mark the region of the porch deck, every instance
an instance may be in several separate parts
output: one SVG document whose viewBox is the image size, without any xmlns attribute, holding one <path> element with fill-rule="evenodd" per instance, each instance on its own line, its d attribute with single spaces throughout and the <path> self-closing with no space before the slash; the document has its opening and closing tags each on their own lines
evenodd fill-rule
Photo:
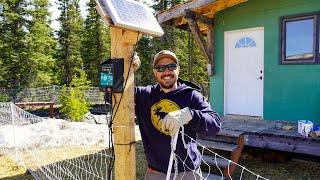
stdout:
<svg viewBox="0 0 320 180">
<path fill-rule="evenodd" d="M 250 146 L 284 151 L 305 154 L 311 155 L 320 156 L 320 137 L 315 138 L 309 137 L 305 137 L 299 134 L 297 130 L 297 123 L 284 121 L 269 121 L 253 117 L 243 116 L 238 116 L 228 115 L 223 117 L 222 124 L 222 129 L 219 134 L 245 134 L 245 145 Z M 286 126 L 292 126 L 292 130 L 285 130 L 283 127 Z"/>
</svg>

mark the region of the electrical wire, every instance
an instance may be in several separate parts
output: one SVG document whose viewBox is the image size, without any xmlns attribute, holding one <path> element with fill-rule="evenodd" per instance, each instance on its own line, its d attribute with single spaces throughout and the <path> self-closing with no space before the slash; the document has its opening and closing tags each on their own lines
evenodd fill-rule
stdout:
<svg viewBox="0 0 320 180">
<path fill-rule="evenodd" d="M 110 109 L 111 102 L 112 104 L 112 96 L 107 96 L 107 93 L 113 94 L 111 89 L 111 91 L 106 90 L 108 91 L 105 93 L 105 99 L 106 111 L 106 115 L 107 115 L 109 111 L 110 115 L 110 118 L 108 123 L 109 135 L 108 148 L 111 152 L 110 157 L 108 164 L 107 169 L 108 180 L 111 180 L 111 173 L 113 168 L 114 167 L 110 165 L 113 164 L 114 160 L 114 149 L 113 145 L 112 130 L 111 125 L 112 127 L 112 110 L 110 113 L 111 107 Z M 108 104 L 109 106 L 107 106 L 107 102 L 108 100 Z"/>
<path fill-rule="evenodd" d="M 131 59 L 129 69 L 127 73 L 126 80 L 125 78 L 124 91 L 125 89 L 127 84 L 128 78 L 129 77 L 132 65 L 132 61 L 133 62 Z M 118 109 L 121 103 L 123 97 L 123 93 L 122 93 L 118 104 L 117 105 L 116 112 L 115 110 L 114 117 L 115 117 L 118 111 Z M 137 43 L 134 45 L 134 46 L 131 57 L 132 60 L 134 56 L 134 54 L 135 52 L 137 47 Z M 139 37 L 140 33 L 138 30 L 138 34 L 137 37 L 136 42 L 138 42 Z"/>
<path fill-rule="evenodd" d="M 107 171 L 108 172 L 108 180 L 111 180 L 111 173 L 114 167 L 114 162 L 115 162 L 114 143 L 113 143 L 113 138 L 112 139 L 113 129 L 112 126 L 113 126 L 113 120 L 117 113 L 123 97 L 123 94 L 125 94 L 122 92 L 121 96 L 120 96 L 119 102 L 117 103 L 116 98 L 114 94 L 113 91 L 111 91 L 112 97 L 110 96 L 110 103 L 112 101 L 112 97 L 113 97 L 114 100 L 116 105 L 117 104 L 117 107 L 116 110 L 114 111 L 115 108 L 115 106 L 112 107 L 112 113 L 111 114 L 110 122 L 109 122 L 109 149 L 111 149 L 111 156 L 110 155 L 109 166 L 108 166 L 108 170 Z M 125 83 L 124 83 L 124 88 L 123 88 L 125 90 L 127 85 L 127 81 L 128 81 L 129 75 L 130 75 L 131 67 L 132 67 L 132 60 L 137 47 L 137 43 L 139 39 L 140 32 L 138 30 L 137 39 L 136 39 L 136 44 L 134 45 L 132 54 L 130 58 L 131 58 L 130 65 L 126 76 Z M 131 142 L 130 144 L 132 144 Z"/>
</svg>

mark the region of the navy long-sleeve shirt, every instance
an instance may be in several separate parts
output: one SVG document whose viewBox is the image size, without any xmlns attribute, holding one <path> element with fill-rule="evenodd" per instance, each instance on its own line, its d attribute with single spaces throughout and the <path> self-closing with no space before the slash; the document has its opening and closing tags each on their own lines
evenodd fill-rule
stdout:
<svg viewBox="0 0 320 180">
<path fill-rule="evenodd" d="M 188 124 L 184 125 L 184 133 L 191 137 L 192 139 L 196 139 L 197 133 L 200 133 L 206 135 L 215 135 L 220 129 L 220 118 L 218 114 L 212 110 L 209 104 L 203 96 L 197 89 L 197 86 L 189 82 L 178 79 L 178 86 L 176 90 L 166 93 L 163 92 L 159 84 L 143 87 L 136 87 L 135 98 L 135 111 L 138 121 L 145 152 L 148 162 L 148 166 L 156 170 L 164 173 L 167 171 L 171 149 L 171 137 L 168 132 L 162 131 L 160 121 L 170 112 L 182 109 L 182 108 L 189 107 L 192 117 L 191 121 Z M 185 148 L 180 133 L 179 135 L 175 152 L 178 156 L 178 171 L 180 172 L 192 170 L 200 166 L 201 160 L 201 155 L 195 143 L 185 136 L 186 147 Z"/>
</svg>

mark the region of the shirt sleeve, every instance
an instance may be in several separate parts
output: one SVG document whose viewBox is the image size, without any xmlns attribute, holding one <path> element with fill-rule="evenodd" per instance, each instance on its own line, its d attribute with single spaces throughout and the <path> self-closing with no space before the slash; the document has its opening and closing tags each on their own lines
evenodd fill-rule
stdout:
<svg viewBox="0 0 320 180">
<path fill-rule="evenodd" d="M 200 133 L 206 136 L 209 136 L 214 135 L 220 131 L 221 127 L 221 119 L 217 112 L 213 111 L 204 96 L 200 93 L 196 91 L 194 91 L 191 98 L 191 105 L 190 110 L 192 117 L 192 118 L 189 124 L 190 124 L 193 129 L 198 133 Z"/>
<path fill-rule="evenodd" d="M 135 113 L 136 115 L 139 114 L 139 108 L 136 108 L 141 106 L 141 102 L 144 100 L 140 99 L 143 97 L 141 96 L 143 89 L 143 87 L 135 87 Z"/>
<path fill-rule="evenodd" d="M 144 107 L 146 104 L 146 99 L 150 93 L 150 87 L 137 86 L 136 88 L 135 86 L 135 112 L 136 116 L 138 119 L 139 121 L 139 117 L 143 116 L 142 108 L 140 107 Z"/>
</svg>

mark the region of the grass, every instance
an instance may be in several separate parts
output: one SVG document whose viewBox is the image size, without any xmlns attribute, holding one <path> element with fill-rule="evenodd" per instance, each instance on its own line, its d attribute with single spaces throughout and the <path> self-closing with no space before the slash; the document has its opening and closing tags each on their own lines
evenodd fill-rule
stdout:
<svg viewBox="0 0 320 180">
<path fill-rule="evenodd" d="M 0 179 L 7 180 L 22 180 L 20 179 L 28 180 L 32 180 L 33 178 L 30 174 L 26 173 L 28 171 L 15 163 L 9 158 L 7 156 L 1 155 L 0 156 Z"/>
<path fill-rule="evenodd" d="M 259 158 L 245 159 L 247 160 L 242 159 L 239 163 L 244 166 L 250 170 L 267 178 L 274 180 L 310 180 L 319 179 L 320 175 L 320 162 L 306 162 L 302 161 L 290 160 L 280 163 L 269 162 L 265 162 Z M 3 154 L 0 158 L 0 179 L 9 180 L 15 180 L 22 179 L 26 180 L 33 179 L 31 175 L 25 173 L 27 169 L 24 169 L 13 162 Z M 145 157 L 143 147 L 139 141 L 136 146 L 136 163 L 137 179 L 139 180 L 143 179 L 146 171 L 146 166 L 147 166 Z M 239 178 L 240 170 L 238 168 L 234 176 Z M 93 157 L 88 156 L 82 156 L 90 159 L 91 162 Z M 56 152 L 61 153 L 66 152 L 60 149 Z M 254 179 L 256 178 L 247 176 L 246 180 L 247 179 Z M 63 163 L 63 161 L 60 162 Z"/>
<path fill-rule="evenodd" d="M 266 178 L 274 180 L 313 180 L 320 179 L 320 163 L 305 162 L 299 161 L 293 161 L 291 160 L 285 163 L 279 163 L 263 162 L 259 159 L 253 159 L 249 161 L 242 161 L 239 163 L 258 174 L 262 175 Z"/>
<path fill-rule="evenodd" d="M 147 165 L 146 158 L 144 153 L 143 146 L 141 143 L 141 142 L 136 144 L 136 175 L 137 179 L 144 179 L 144 175 L 147 169 Z"/>
<path fill-rule="evenodd" d="M 90 149 L 90 150 L 82 148 L 77 147 L 75 148 L 62 148 L 39 150 L 35 153 L 35 152 L 27 152 L 19 156 L 28 167 L 32 167 L 31 170 L 37 173 L 41 170 L 36 167 L 40 164 L 42 168 L 41 171 L 46 173 L 46 169 L 52 169 L 58 167 L 62 169 L 68 169 L 73 172 L 71 173 L 76 175 L 76 179 L 88 178 L 86 172 L 81 170 L 81 168 L 95 167 L 93 171 L 94 171 L 102 177 L 106 177 L 105 166 L 110 159 L 106 154 L 109 154 L 108 150 Z M 1 154 L 0 159 L 0 179 L 13 180 L 23 179 L 25 180 L 34 179 L 32 175 L 23 167 L 18 165 L 14 162 L 7 156 Z M 136 159 L 137 179 L 143 179 L 147 167 L 143 149 L 141 143 L 137 143 L 136 150 Z M 37 158 L 33 155 L 37 154 L 38 159 L 41 159 L 41 162 L 37 161 L 36 163 L 31 159 Z M 43 177 L 42 178 L 40 174 L 40 178 L 46 179 L 48 177 Z M 79 167 L 81 163 L 83 167 Z M 94 179 L 93 175 L 91 179 Z M 32 156 L 31 153 L 34 153 Z M 92 153 L 97 152 L 99 153 Z"/>
</svg>

